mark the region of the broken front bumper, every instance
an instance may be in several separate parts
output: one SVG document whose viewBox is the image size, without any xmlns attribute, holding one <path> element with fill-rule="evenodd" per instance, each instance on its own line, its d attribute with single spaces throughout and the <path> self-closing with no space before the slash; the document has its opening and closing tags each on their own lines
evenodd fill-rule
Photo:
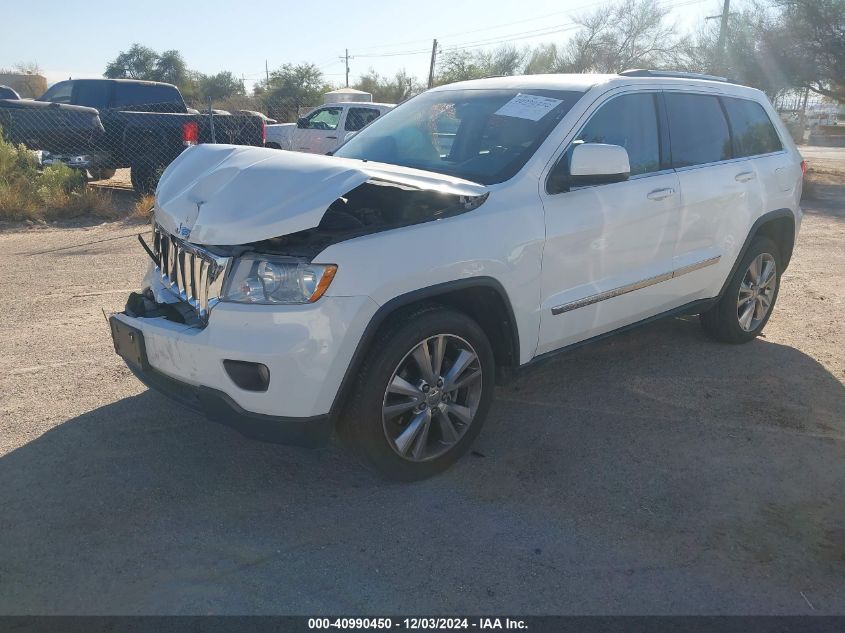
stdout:
<svg viewBox="0 0 845 633">
<path fill-rule="evenodd" d="M 327 435 L 328 417 L 346 370 L 364 330 L 378 306 L 368 297 L 324 297 L 315 303 L 295 306 L 262 306 L 221 302 L 213 310 L 207 326 L 201 329 L 163 318 L 133 317 L 124 313 L 113 315 L 112 320 L 124 325 L 123 331 L 136 332 L 142 341 L 141 352 L 119 351 L 135 375 L 147 385 L 249 435 L 292 443 L 305 427 L 313 426 L 315 436 Z M 223 361 L 233 361 L 264 366 L 268 371 L 266 390 L 242 389 L 227 370 Z M 120 347 L 119 330 L 113 322 L 112 330 L 116 348 Z"/>
<path fill-rule="evenodd" d="M 318 447 L 326 444 L 331 434 L 333 423 L 328 415 L 300 418 L 265 415 L 246 411 L 224 392 L 204 386 L 196 386 L 173 379 L 149 366 L 145 369 L 131 363 L 126 364 L 137 378 L 147 386 L 188 407 L 204 414 L 209 419 L 230 427 L 251 438 L 269 442 L 310 447 Z"/>
</svg>

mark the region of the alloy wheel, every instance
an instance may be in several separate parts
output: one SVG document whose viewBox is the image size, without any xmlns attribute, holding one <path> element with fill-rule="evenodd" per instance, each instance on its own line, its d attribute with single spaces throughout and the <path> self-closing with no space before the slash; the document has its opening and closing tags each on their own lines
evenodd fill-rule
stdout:
<svg viewBox="0 0 845 633">
<path fill-rule="evenodd" d="M 748 333 L 757 329 L 764 320 L 771 307 L 777 285 L 777 272 L 775 258 L 768 253 L 760 253 L 750 264 L 740 284 L 737 301 L 737 317 L 741 328 Z"/>
<path fill-rule="evenodd" d="M 392 374 L 384 395 L 382 417 L 384 432 L 392 449 L 402 458 L 416 462 L 428 461 L 443 455 L 459 442 L 473 422 L 481 398 L 483 382 L 481 363 L 474 348 L 465 339 L 449 334 L 439 334 L 427 338 L 420 342 L 404 356 Z"/>
</svg>

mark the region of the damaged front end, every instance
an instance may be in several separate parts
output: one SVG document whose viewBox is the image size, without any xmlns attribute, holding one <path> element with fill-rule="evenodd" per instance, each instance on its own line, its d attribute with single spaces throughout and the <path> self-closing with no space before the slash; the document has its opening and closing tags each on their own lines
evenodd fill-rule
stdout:
<svg viewBox="0 0 845 633">
<path fill-rule="evenodd" d="M 145 287 L 142 293 L 131 293 L 126 305 L 126 312 L 129 316 L 151 318 L 163 317 L 172 321 L 202 327 L 207 323 L 210 311 L 223 295 L 223 284 L 230 257 L 218 255 L 207 249 L 186 242 L 165 231 L 154 222 L 152 236 L 152 245 L 147 244 L 140 234 L 139 239 L 152 260 L 153 264 L 145 279 Z"/>
<path fill-rule="evenodd" d="M 488 193 L 475 196 L 466 196 L 413 187 L 379 179 L 371 179 L 336 199 L 328 208 L 316 227 L 252 243 L 248 246 L 256 251 L 283 254 L 311 259 L 331 245 L 357 237 L 452 217 L 475 209 L 487 199 Z"/>
<path fill-rule="evenodd" d="M 395 166 L 341 158 L 234 146 L 202 145 L 187 150 L 164 172 L 158 188 L 152 244 L 145 246 L 153 261 L 144 292 L 131 296 L 126 314 L 164 318 L 201 327 L 207 323 L 210 311 L 219 300 L 246 303 L 306 303 L 316 301 L 325 292 L 338 267 L 333 264 L 315 263 L 320 253 L 333 244 L 363 236 L 453 217 L 477 209 L 490 195 L 482 185 L 439 174 Z M 280 276 L 302 292 L 269 290 L 268 284 L 277 284 Z"/>
</svg>

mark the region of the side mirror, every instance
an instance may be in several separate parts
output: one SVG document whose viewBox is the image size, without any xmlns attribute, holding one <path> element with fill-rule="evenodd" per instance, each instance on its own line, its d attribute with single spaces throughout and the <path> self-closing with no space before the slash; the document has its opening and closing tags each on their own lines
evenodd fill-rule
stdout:
<svg viewBox="0 0 845 633">
<path fill-rule="evenodd" d="M 297 121 L 297 128 L 302 129 L 306 128 L 307 126 L 307 121 L 305 117 L 299 117 Z"/>
<path fill-rule="evenodd" d="M 618 145 L 595 143 L 580 143 L 573 146 L 567 171 L 565 161 L 561 161 L 550 176 L 548 189 L 551 194 L 565 191 L 572 187 L 589 186 L 622 182 L 628 179 L 630 175 L 630 166 L 629 159 L 626 149 Z"/>
<path fill-rule="evenodd" d="M 630 173 L 630 166 L 629 159 L 626 149 L 618 145 L 594 143 L 583 143 L 575 146 L 570 161 L 570 176 L 573 186 L 613 183 L 628 180 Z"/>
</svg>

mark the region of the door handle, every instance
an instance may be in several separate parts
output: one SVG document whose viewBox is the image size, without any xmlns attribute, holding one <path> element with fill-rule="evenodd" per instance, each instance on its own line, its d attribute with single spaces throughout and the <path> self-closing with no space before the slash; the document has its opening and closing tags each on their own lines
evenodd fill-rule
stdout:
<svg viewBox="0 0 845 633">
<path fill-rule="evenodd" d="M 647 194 L 647 198 L 651 200 L 658 201 L 662 200 L 675 194 L 674 188 L 664 188 L 652 191 Z"/>
<path fill-rule="evenodd" d="M 752 180 L 756 177 L 755 172 L 749 171 L 739 173 L 735 177 L 736 182 L 747 182 Z"/>
<path fill-rule="evenodd" d="M 337 138 L 337 136 L 328 136 L 325 138 L 330 139 L 336 140 Z"/>
</svg>

